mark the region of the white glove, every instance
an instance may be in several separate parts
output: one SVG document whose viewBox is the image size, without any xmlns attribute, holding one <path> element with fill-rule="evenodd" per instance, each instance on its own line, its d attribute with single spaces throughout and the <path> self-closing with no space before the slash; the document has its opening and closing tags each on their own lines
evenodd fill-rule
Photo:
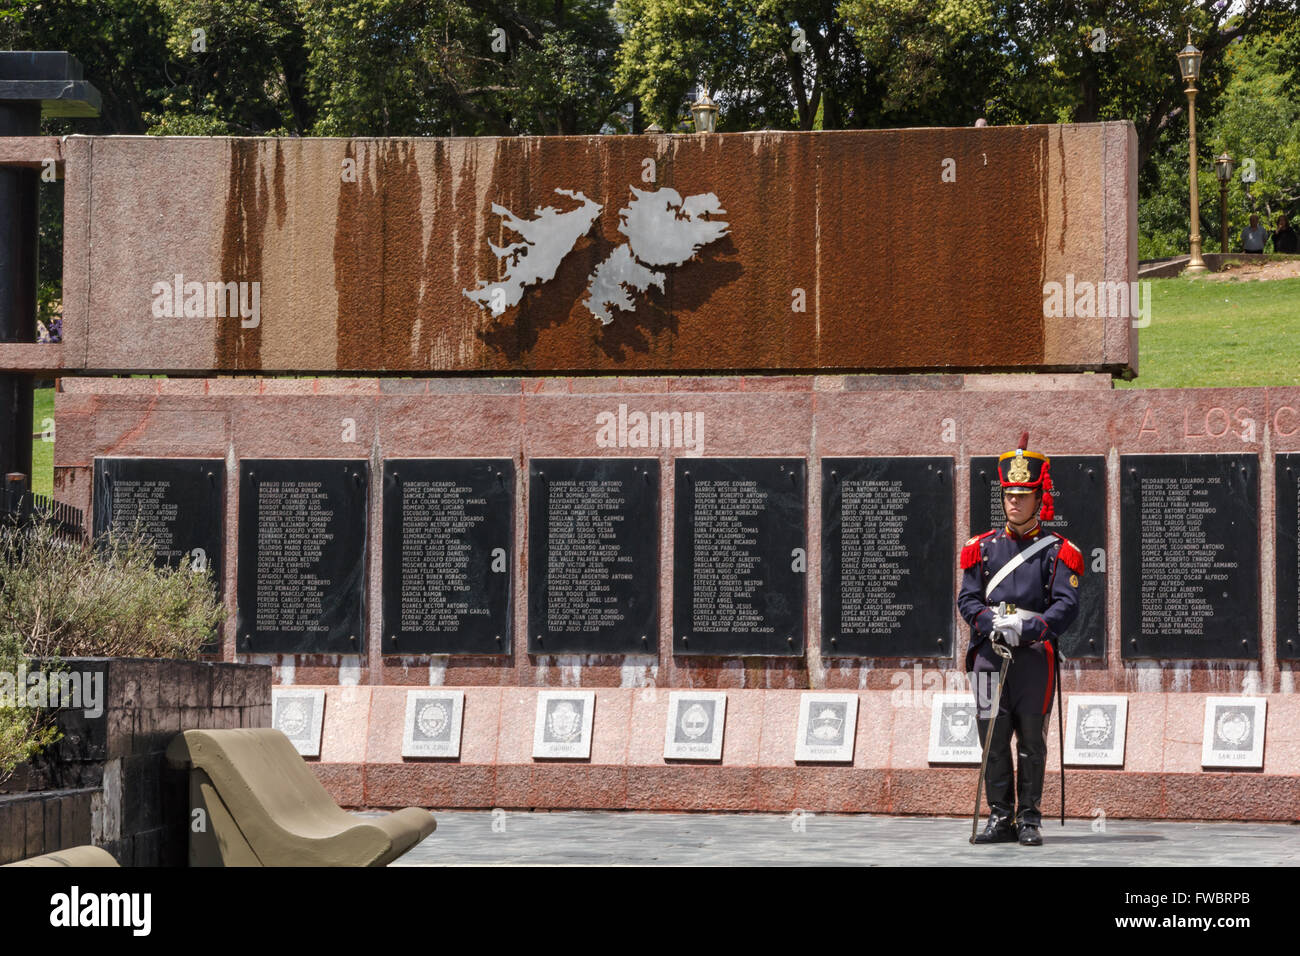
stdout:
<svg viewBox="0 0 1300 956">
<path fill-rule="evenodd" d="M 1011 647 L 1020 647 L 1021 640 L 1022 618 L 1015 614 L 995 614 L 993 625 L 993 630 L 1001 635 L 1004 643 Z"/>
</svg>

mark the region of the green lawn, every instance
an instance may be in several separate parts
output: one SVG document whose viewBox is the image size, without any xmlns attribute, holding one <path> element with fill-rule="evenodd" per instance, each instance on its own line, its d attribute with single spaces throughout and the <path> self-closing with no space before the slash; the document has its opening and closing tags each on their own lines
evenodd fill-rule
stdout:
<svg viewBox="0 0 1300 956">
<path fill-rule="evenodd" d="M 52 493 L 52 474 L 53 442 L 34 436 L 32 456 L 32 488 L 35 492 L 48 495 Z M 53 420 L 54 412 L 54 388 L 41 388 L 34 391 L 33 434 L 44 431 L 46 419 Z"/>
<path fill-rule="evenodd" d="M 1121 387 L 1199 387 L 1300 385 L 1300 279 L 1261 281 L 1212 281 L 1175 278 L 1151 280 L 1151 324 L 1139 332 L 1139 377 L 1133 382 L 1116 384 Z"/>
</svg>

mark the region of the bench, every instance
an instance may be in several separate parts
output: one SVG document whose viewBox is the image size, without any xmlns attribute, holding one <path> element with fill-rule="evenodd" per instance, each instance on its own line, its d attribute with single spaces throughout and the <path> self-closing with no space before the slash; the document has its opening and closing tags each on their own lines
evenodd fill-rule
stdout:
<svg viewBox="0 0 1300 956">
<path fill-rule="evenodd" d="M 118 862 L 109 852 L 97 846 L 83 845 L 52 852 L 5 865 L 9 867 L 69 867 L 73 868 L 94 867 L 119 867 Z"/>
<path fill-rule="evenodd" d="M 166 752 L 170 767 L 189 771 L 191 812 L 189 858 L 190 866 L 385 866 L 417 844 L 437 828 L 433 814 L 418 808 L 407 808 L 378 818 L 364 818 L 341 810 L 285 735 L 276 729 L 231 729 L 223 730 L 187 730 L 173 739 Z"/>
</svg>

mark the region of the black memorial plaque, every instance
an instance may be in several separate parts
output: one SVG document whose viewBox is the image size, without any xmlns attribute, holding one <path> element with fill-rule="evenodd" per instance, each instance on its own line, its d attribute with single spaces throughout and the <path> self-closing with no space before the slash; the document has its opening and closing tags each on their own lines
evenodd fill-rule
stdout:
<svg viewBox="0 0 1300 956">
<path fill-rule="evenodd" d="M 1104 660 L 1106 653 L 1106 616 L 1108 556 L 1105 552 L 1107 536 L 1106 464 L 1104 456 L 1086 456 L 1052 455 L 1050 459 L 1050 475 L 1055 491 L 1055 518 L 1041 523 L 1045 529 L 1065 536 L 1077 546 L 1084 558 L 1085 568 L 1079 594 L 1080 607 L 1078 617 L 1061 639 L 1061 651 L 1065 658 Z M 974 457 L 970 461 L 970 531 L 972 536 L 1004 526 L 1006 519 L 1001 503 L 1002 491 L 997 470 L 997 457 Z"/>
<path fill-rule="evenodd" d="M 653 459 L 594 458 L 590 459 L 533 459 L 529 464 L 528 652 L 532 654 L 581 653 L 656 653 L 658 625 L 659 460 Z"/>
<path fill-rule="evenodd" d="M 1258 457 L 1250 454 L 1198 455 L 1137 455 L 1121 457 L 1121 612 L 1122 656 L 1126 659 L 1258 659 L 1260 622 Z"/>
<path fill-rule="evenodd" d="M 806 484 L 807 464 L 804 459 L 753 458 L 747 459 L 678 458 L 675 463 L 674 600 L 673 649 L 679 655 L 801 656 L 804 652 L 807 586 Z"/>
<path fill-rule="evenodd" d="M 955 592 L 952 547 L 954 532 L 953 475 L 952 458 L 822 458 L 822 655 L 832 657 L 951 657 L 953 650 L 952 596 Z"/>
<path fill-rule="evenodd" d="M 1277 656 L 1279 660 L 1300 660 L 1300 454 L 1288 453 L 1275 455 L 1276 475 L 1275 518 L 1276 530 L 1276 560 Z"/>
<path fill-rule="evenodd" d="M 109 530 L 126 531 L 137 529 L 154 544 L 157 566 L 177 567 L 186 559 L 193 570 L 211 569 L 217 596 L 223 592 L 223 558 L 225 495 L 225 461 L 214 459 L 95 458 L 94 463 L 94 533 L 97 538 Z"/>
<path fill-rule="evenodd" d="M 363 460 L 321 459 L 262 459 L 240 461 L 240 484 L 237 589 L 237 650 L 241 653 L 360 653 L 365 647 L 365 595 L 369 464 Z"/>
<path fill-rule="evenodd" d="M 383 482 L 382 653 L 508 654 L 511 650 L 515 467 L 511 459 L 413 459 L 385 461 Z"/>
</svg>

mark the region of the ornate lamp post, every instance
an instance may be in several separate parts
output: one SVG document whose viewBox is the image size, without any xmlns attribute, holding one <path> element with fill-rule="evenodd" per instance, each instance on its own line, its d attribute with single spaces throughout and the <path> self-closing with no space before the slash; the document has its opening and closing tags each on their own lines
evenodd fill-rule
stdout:
<svg viewBox="0 0 1300 956">
<path fill-rule="evenodd" d="M 1189 104 L 1189 174 L 1191 223 L 1190 244 L 1190 259 L 1186 272 L 1192 274 L 1208 271 L 1201 254 L 1201 236 L 1199 230 L 1199 213 L 1195 119 L 1194 101 L 1197 90 L 1195 83 L 1199 76 L 1202 55 L 1200 51 L 1192 45 L 1189 27 L 1187 45 L 1177 56 L 1182 77 L 1187 84 L 1186 92 Z"/>
<path fill-rule="evenodd" d="M 1227 194 L 1228 186 L 1235 164 L 1231 156 L 1225 151 L 1215 159 L 1215 171 L 1220 184 L 1221 251 L 1223 253 L 1228 253 L 1229 231 L 1227 213 Z"/>
<path fill-rule="evenodd" d="M 700 98 L 690 106 L 696 133 L 715 133 L 718 109 L 706 90 L 701 89 Z"/>
</svg>

